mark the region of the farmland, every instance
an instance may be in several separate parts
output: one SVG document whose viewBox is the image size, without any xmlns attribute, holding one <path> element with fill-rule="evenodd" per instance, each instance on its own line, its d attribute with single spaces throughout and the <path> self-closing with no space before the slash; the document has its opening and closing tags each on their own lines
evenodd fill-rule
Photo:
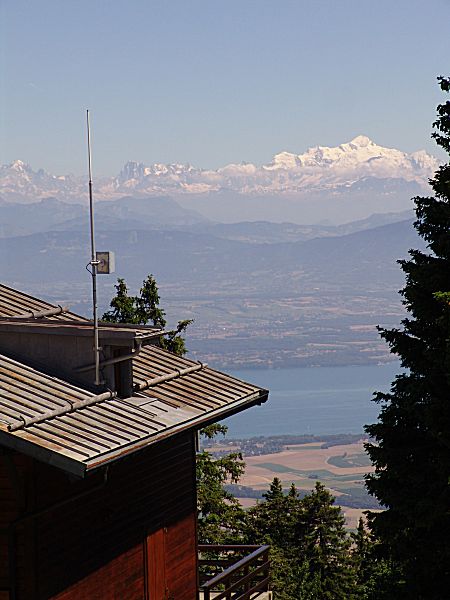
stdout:
<svg viewBox="0 0 450 600">
<path fill-rule="evenodd" d="M 240 481 L 241 487 L 234 490 L 242 504 L 247 507 L 256 502 L 259 495 L 265 492 L 274 477 L 279 477 L 285 489 L 294 483 L 301 494 L 311 491 L 316 481 L 321 481 L 336 498 L 336 504 L 341 506 L 346 517 L 348 527 L 353 528 L 365 509 L 378 509 L 376 501 L 367 494 L 364 485 L 364 474 L 374 470 L 364 450 L 364 441 L 360 440 L 331 446 L 324 440 L 318 439 L 304 444 L 284 445 L 280 451 L 268 454 L 244 456 L 246 466 L 245 473 Z M 236 444 L 232 449 L 237 450 Z"/>
</svg>

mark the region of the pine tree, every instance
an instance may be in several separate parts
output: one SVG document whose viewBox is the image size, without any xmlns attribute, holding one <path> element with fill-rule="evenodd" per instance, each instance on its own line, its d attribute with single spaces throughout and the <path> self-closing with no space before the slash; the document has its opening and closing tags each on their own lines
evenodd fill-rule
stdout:
<svg viewBox="0 0 450 600">
<path fill-rule="evenodd" d="M 158 288 L 155 278 L 150 274 L 143 282 L 139 295 L 129 296 L 128 288 L 123 278 L 118 278 L 118 282 L 115 286 L 116 292 L 110 303 L 111 310 L 103 313 L 102 321 L 109 322 L 146 325 L 150 323 L 154 326 L 162 329 L 166 326 L 165 311 L 159 306 L 160 300 Z M 166 332 L 160 339 L 160 346 L 165 349 L 182 357 L 187 351 L 185 344 L 185 339 L 182 335 L 194 320 L 188 319 L 179 321 L 175 329 Z"/>
<path fill-rule="evenodd" d="M 266 543 L 275 546 L 280 549 L 290 549 L 294 543 L 295 527 L 301 505 L 296 488 L 292 485 L 288 495 L 284 493 L 281 481 L 276 476 L 271 483 L 268 491 L 263 494 L 264 500 L 248 510 L 247 521 L 247 536 L 249 543 Z"/>
<path fill-rule="evenodd" d="M 264 500 L 247 511 L 247 531 L 246 542 L 251 543 L 266 543 L 271 545 L 271 579 L 275 597 L 284 600 L 355 600 L 359 598 L 356 571 L 350 550 L 351 542 L 345 528 L 345 520 L 340 508 L 333 505 L 334 497 L 317 481 L 314 491 L 300 499 L 296 488 L 293 483 L 286 495 L 278 478 L 274 478 L 268 491 L 264 495 Z"/>
<path fill-rule="evenodd" d="M 311 572 L 308 561 L 303 551 L 299 549 L 299 540 L 297 535 L 298 523 L 303 517 L 303 506 L 295 485 L 291 484 L 289 491 L 285 494 L 280 480 L 275 476 L 267 492 L 263 494 L 263 500 L 247 511 L 246 526 L 246 542 L 254 544 L 270 544 L 271 574 L 271 587 L 277 600 L 320 600 L 320 576 Z"/>
<path fill-rule="evenodd" d="M 357 530 L 350 535 L 353 543 L 351 551 L 352 560 L 357 582 L 356 593 L 357 591 L 357 597 L 366 600 L 379 600 L 391 594 L 396 587 L 396 583 L 398 574 L 393 564 L 382 556 L 379 551 L 380 547 L 379 543 L 375 540 L 373 535 L 366 527 L 362 518 L 360 518 Z"/>
<path fill-rule="evenodd" d="M 159 292 L 155 278 L 150 274 L 143 282 L 140 292 L 140 296 L 136 297 L 136 313 L 142 324 L 150 322 L 156 327 L 164 328 L 166 326 L 165 311 L 159 307 L 160 299 Z"/>
<path fill-rule="evenodd" d="M 334 505 L 334 497 L 327 491 L 322 483 L 316 482 L 315 489 L 302 499 L 302 514 L 297 527 L 298 551 L 308 561 L 310 573 L 316 576 L 320 584 L 320 592 L 318 597 L 322 600 L 350 600 L 356 598 L 357 587 L 355 573 L 350 554 L 350 542 L 345 529 L 345 519 L 340 508 Z"/>
<path fill-rule="evenodd" d="M 360 517 L 356 531 L 351 533 L 351 537 L 353 544 L 351 552 L 354 567 L 359 588 L 359 592 L 362 597 L 366 596 L 367 584 L 371 577 L 371 572 L 373 561 L 372 551 L 373 545 L 371 542 L 370 535 L 366 528 L 362 517 Z"/>
<path fill-rule="evenodd" d="M 137 297 L 129 295 L 128 288 L 124 279 L 119 277 L 115 286 L 116 294 L 112 299 L 110 303 L 111 310 L 103 314 L 102 320 L 106 322 L 137 324 L 144 324 L 148 322 L 143 320 L 137 309 Z"/>
<path fill-rule="evenodd" d="M 402 329 L 381 330 L 381 335 L 389 344 L 392 352 L 398 355 L 406 372 L 398 376 L 392 384 L 390 393 L 377 393 L 374 399 L 382 405 L 378 423 L 365 427 L 374 440 L 367 448 L 376 470 L 366 478 L 368 490 L 386 507 L 385 511 L 371 516 L 371 527 L 380 541 L 384 557 L 393 563 L 400 572 L 396 584 L 385 597 L 432 600 L 448 597 L 450 586 L 450 309 L 448 301 L 450 289 L 450 167 L 448 163 L 439 168 L 431 182 L 435 197 L 415 197 L 417 219 L 414 226 L 427 243 L 428 251 L 410 250 L 410 260 L 399 261 L 406 276 L 406 284 L 402 292 L 408 315 L 402 322 Z M 438 106 L 433 136 L 438 144 L 450 154 L 450 100 Z M 450 92 L 450 77 L 438 79 L 443 92 Z"/>
</svg>

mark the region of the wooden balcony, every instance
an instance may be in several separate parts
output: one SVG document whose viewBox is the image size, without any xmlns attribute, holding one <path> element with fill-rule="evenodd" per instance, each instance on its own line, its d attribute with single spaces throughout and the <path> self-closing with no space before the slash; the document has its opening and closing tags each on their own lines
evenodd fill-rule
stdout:
<svg viewBox="0 0 450 600">
<path fill-rule="evenodd" d="M 199 545 L 199 562 L 200 600 L 265 600 L 271 598 L 269 590 L 269 572 L 270 568 L 269 551 L 269 546 L 243 545 Z"/>
</svg>

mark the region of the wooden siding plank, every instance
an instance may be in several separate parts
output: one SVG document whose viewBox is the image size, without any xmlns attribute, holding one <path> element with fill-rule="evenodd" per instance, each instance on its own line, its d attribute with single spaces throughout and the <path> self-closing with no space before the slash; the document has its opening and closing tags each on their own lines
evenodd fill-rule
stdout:
<svg viewBox="0 0 450 600">
<path fill-rule="evenodd" d="M 160 599 L 162 600 L 166 598 L 166 564 L 165 535 L 164 528 L 161 528 L 147 536 L 146 541 L 146 600 L 153 600 Z"/>
<path fill-rule="evenodd" d="M 196 598 L 197 590 L 197 555 L 196 532 L 196 512 L 193 512 L 175 524 L 167 528 L 166 539 L 166 569 L 167 587 L 171 598 L 183 600 L 190 600 Z"/>
</svg>

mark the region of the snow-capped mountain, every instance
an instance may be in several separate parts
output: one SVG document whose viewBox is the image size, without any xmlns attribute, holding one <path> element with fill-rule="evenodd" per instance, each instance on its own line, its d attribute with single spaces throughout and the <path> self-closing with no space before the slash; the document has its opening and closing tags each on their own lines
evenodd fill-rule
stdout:
<svg viewBox="0 0 450 600">
<path fill-rule="evenodd" d="M 408 189 L 413 185 L 426 189 L 428 180 L 439 166 L 437 159 L 422 150 L 409 154 L 396 149 L 379 146 L 367 137 L 362 135 L 336 147 L 316 146 L 301 154 L 283 152 L 276 154 L 270 163 L 260 166 L 250 163 L 230 164 L 216 170 L 199 169 L 187 164 L 153 164 L 148 166 L 143 163 L 127 162 L 117 177 L 95 181 L 96 198 L 111 199 L 124 195 L 201 194 L 225 191 L 249 195 L 296 194 L 341 191 L 356 186 L 379 185 L 385 188 L 390 179 L 398 186 L 403 181 Z M 11 201 L 25 201 L 52 196 L 64 200 L 79 200 L 86 196 L 85 178 L 51 175 L 42 170 L 36 172 L 19 160 L 0 168 L 0 198 Z"/>
<path fill-rule="evenodd" d="M 0 166 L 0 198 L 13 202 L 16 201 L 38 200 L 39 198 L 52 197 L 68 198 L 73 195 L 79 183 L 75 177 L 71 175 L 56 176 L 49 174 L 42 169 L 35 171 L 27 164 L 20 160 L 16 160 L 12 164 Z"/>
<path fill-rule="evenodd" d="M 303 155 L 284 152 L 275 155 L 269 164 L 258 166 L 251 163 L 230 164 L 216 170 L 207 170 L 197 169 L 189 165 L 172 164 L 166 165 L 155 164 L 148 167 L 141 163 L 127 163 L 121 173 L 112 182 L 113 189 L 117 191 L 133 190 L 146 193 L 177 192 L 191 193 L 214 192 L 225 190 L 247 194 L 278 193 L 282 192 L 291 193 L 301 192 L 310 189 L 328 189 L 337 186 L 350 185 L 363 178 L 389 179 L 394 178 L 416 183 L 424 187 L 438 166 L 438 161 L 423 150 L 410 154 L 395 149 L 385 148 L 374 143 L 367 136 L 358 136 L 349 142 L 333 148 L 319 146 L 308 149 Z"/>
</svg>

